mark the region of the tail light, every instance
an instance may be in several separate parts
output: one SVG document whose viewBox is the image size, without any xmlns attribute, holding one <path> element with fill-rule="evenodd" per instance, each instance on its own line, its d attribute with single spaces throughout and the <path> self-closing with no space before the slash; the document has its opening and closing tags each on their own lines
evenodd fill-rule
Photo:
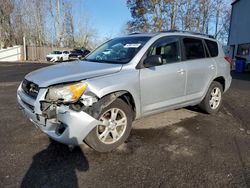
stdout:
<svg viewBox="0 0 250 188">
<path fill-rule="evenodd" d="M 233 61 L 232 58 L 228 57 L 229 56 L 225 56 L 224 59 L 230 64 L 232 64 Z"/>
</svg>

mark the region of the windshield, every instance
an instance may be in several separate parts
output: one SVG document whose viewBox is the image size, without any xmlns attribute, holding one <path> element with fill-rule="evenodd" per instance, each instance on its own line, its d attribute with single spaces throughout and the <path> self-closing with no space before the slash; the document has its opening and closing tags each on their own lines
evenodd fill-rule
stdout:
<svg viewBox="0 0 250 188">
<path fill-rule="evenodd" d="M 98 62 L 111 63 L 124 64 L 129 62 L 145 44 L 150 38 L 151 37 L 125 37 L 121 38 L 117 38 L 109 41 L 105 43 L 98 48 L 89 55 L 88 56 L 85 60 L 89 61 Z"/>
<path fill-rule="evenodd" d="M 62 54 L 62 52 L 58 51 L 54 51 L 50 54 Z"/>
</svg>

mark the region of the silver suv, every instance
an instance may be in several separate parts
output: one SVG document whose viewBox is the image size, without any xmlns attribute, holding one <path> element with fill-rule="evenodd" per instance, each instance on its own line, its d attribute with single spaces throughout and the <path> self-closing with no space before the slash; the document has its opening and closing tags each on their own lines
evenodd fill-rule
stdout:
<svg viewBox="0 0 250 188">
<path fill-rule="evenodd" d="M 208 36 L 180 31 L 172 31 L 150 34 L 141 34 L 137 33 L 122 37 L 116 38 L 105 43 L 91 53 L 82 61 L 60 64 L 40 69 L 28 74 L 20 85 L 17 92 L 17 99 L 20 107 L 31 121 L 52 139 L 70 146 L 78 145 L 84 142 L 97 151 L 102 152 L 113 150 L 125 141 L 130 133 L 132 122 L 136 119 L 149 115 L 169 110 L 188 106 L 199 105 L 206 113 L 214 113 L 218 111 L 221 105 L 222 95 L 229 87 L 231 83 L 230 66 L 220 44 L 215 40 Z"/>
</svg>

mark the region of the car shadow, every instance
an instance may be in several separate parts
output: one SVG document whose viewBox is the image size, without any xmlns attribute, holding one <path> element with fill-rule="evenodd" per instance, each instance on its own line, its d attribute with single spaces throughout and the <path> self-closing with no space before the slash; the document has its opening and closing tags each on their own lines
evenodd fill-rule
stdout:
<svg viewBox="0 0 250 188">
<path fill-rule="evenodd" d="M 183 108 L 191 111 L 203 114 L 206 114 L 206 112 L 205 112 L 197 105 L 193 106 L 188 106 Z"/>
<path fill-rule="evenodd" d="M 89 167 L 88 161 L 84 155 L 80 147 L 76 147 L 71 152 L 68 147 L 68 146 L 52 141 L 47 148 L 33 156 L 33 160 L 31 165 L 24 177 L 21 184 L 21 188 L 32 187 L 79 187 L 77 178 L 76 174 L 76 170 L 81 171 L 88 171 Z"/>
<path fill-rule="evenodd" d="M 233 79 L 238 80 L 250 81 L 250 72 L 238 73 L 234 71 L 231 71 L 231 75 Z"/>
</svg>

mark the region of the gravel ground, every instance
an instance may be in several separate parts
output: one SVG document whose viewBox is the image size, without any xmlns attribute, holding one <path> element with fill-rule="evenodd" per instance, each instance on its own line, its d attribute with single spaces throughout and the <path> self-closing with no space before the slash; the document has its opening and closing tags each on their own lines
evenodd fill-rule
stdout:
<svg viewBox="0 0 250 188">
<path fill-rule="evenodd" d="M 134 122 L 132 131 L 128 141 L 115 151 L 103 154 L 96 152 L 84 145 L 70 152 L 67 146 L 58 143 L 52 142 L 26 119 L 18 109 L 16 103 L 16 89 L 26 73 L 49 64 L 6 63 L 0 62 L 0 98 L 2 102 L 0 106 L 0 145 L 1 149 L 0 156 L 0 187 L 118 187 L 250 187 L 250 74 L 233 74 L 233 80 L 231 88 L 224 96 L 223 104 L 219 113 L 215 115 L 202 114 L 197 108 L 190 108 L 171 111 L 148 117 Z"/>
</svg>

